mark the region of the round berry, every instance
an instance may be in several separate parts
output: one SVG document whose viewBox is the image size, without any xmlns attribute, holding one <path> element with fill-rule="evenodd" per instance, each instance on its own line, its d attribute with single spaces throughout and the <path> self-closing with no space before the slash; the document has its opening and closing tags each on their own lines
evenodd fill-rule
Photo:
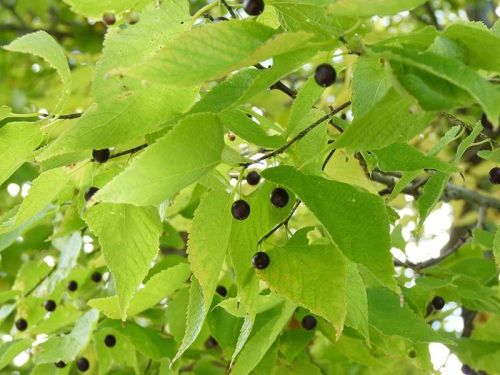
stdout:
<svg viewBox="0 0 500 375">
<path fill-rule="evenodd" d="M 66 367 L 66 363 L 63 361 L 61 360 L 53 364 L 58 368 L 62 368 Z"/>
<path fill-rule="evenodd" d="M 104 13 L 102 19 L 104 23 L 105 24 L 109 26 L 115 24 L 116 20 L 116 18 L 114 14 L 112 13 Z"/>
<path fill-rule="evenodd" d="M 53 300 L 47 300 L 44 304 L 44 308 L 49 312 L 51 312 L 55 310 L 57 305 L 56 306 L 56 302 Z"/>
<path fill-rule="evenodd" d="M 307 315 L 305 316 L 304 316 L 301 322 L 302 327 L 306 330 L 312 330 L 316 327 L 317 323 L 317 321 L 315 317 L 311 315 Z"/>
<path fill-rule="evenodd" d="M 236 135 L 234 133 L 230 132 L 228 132 L 227 135 L 228 138 L 231 142 L 236 140 Z"/>
<path fill-rule="evenodd" d="M 225 297 L 227 296 L 227 289 L 223 286 L 219 285 L 218 287 L 217 285 L 216 291 L 220 296 Z"/>
<path fill-rule="evenodd" d="M 462 373 L 466 375 L 470 375 L 472 372 L 472 370 L 470 366 L 466 364 L 463 364 L 461 368 Z"/>
<path fill-rule="evenodd" d="M 252 171 L 248 173 L 246 179 L 248 184 L 252 186 L 253 186 L 257 185 L 260 181 L 261 177 L 259 173 L 255 171 Z"/>
<path fill-rule="evenodd" d="M 104 163 L 109 159 L 110 155 L 110 150 L 106 148 L 107 149 L 94 150 L 92 151 L 92 155 L 94 160 L 99 163 Z"/>
<path fill-rule="evenodd" d="M 500 184 L 500 168 L 498 167 L 493 167 L 489 172 L 489 179 L 492 184 Z"/>
<path fill-rule="evenodd" d="M 244 220 L 248 218 L 250 214 L 250 205 L 244 200 L 238 200 L 233 203 L 231 210 L 233 217 L 238 220 Z"/>
<path fill-rule="evenodd" d="M 84 357 L 82 357 L 78 359 L 76 363 L 76 367 L 82 372 L 84 372 L 88 370 L 90 366 L 89 361 Z"/>
<path fill-rule="evenodd" d="M 78 283 L 76 281 L 72 280 L 68 283 L 67 288 L 68 290 L 72 292 L 76 291 L 78 287 Z"/>
<path fill-rule="evenodd" d="M 493 125 L 488 119 L 486 115 L 486 114 L 483 113 L 481 117 L 481 123 L 484 129 L 489 131 L 493 130 Z"/>
<path fill-rule="evenodd" d="M 94 272 L 91 276 L 92 281 L 93 281 L 97 283 L 99 283 L 102 279 L 102 274 L 99 272 Z"/>
<path fill-rule="evenodd" d="M 114 335 L 107 335 L 104 340 L 104 342 L 107 347 L 114 347 L 116 343 L 116 339 Z"/>
<path fill-rule="evenodd" d="M 264 10 L 265 5 L 263 0 L 245 0 L 244 4 L 244 8 L 245 12 L 249 15 L 256 16 L 260 15 Z"/>
<path fill-rule="evenodd" d="M 270 259 L 268 255 L 264 252 L 258 252 L 253 256 L 252 260 L 253 266 L 258 269 L 264 269 L 268 267 L 270 263 Z"/>
<path fill-rule="evenodd" d="M 21 331 L 25 331 L 27 328 L 28 327 L 28 323 L 25 319 L 21 318 L 15 322 L 15 327 L 16 325 L 17 330 Z"/>
<path fill-rule="evenodd" d="M 85 192 L 85 196 L 84 196 L 86 201 L 89 201 L 92 197 L 99 189 L 96 187 L 91 187 Z"/>
<path fill-rule="evenodd" d="M 445 301 L 442 297 L 438 296 L 437 296 L 433 298 L 432 302 L 431 302 L 433 307 L 437 310 L 441 310 L 444 306 L 445 305 Z"/>
<path fill-rule="evenodd" d="M 289 200 L 289 196 L 286 190 L 282 188 L 275 188 L 272 192 L 270 198 L 271 202 L 274 206 L 278 208 L 282 208 L 286 206 L 288 204 Z"/>
<path fill-rule="evenodd" d="M 334 83 L 336 79 L 336 74 L 337 76 L 335 69 L 329 64 L 322 64 L 318 66 L 317 67 L 315 73 L 315 79 L 318 85 L 322 87 L 326 87 L 330 86 Z"/>
<path fill-rule="evenodd" d="M 140 16 L 138 12 L 134 11 L 133 11 L 126 14 L 125 17 L 128 23 L 131 25 L 137 24 L 139 22 Z"/>
</svg>

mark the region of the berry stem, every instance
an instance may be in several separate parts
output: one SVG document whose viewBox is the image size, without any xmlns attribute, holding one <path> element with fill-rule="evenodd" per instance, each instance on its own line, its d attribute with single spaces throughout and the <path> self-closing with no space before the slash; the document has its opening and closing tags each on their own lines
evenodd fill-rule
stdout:
<svg viewBox="0 0 500 375">
<path fill-rule="evenodd" d="M 302 200 L 298 199 L 297 199 L 289 214 L 279 223 L 274 227 L 267 233 L 258 241 L 257 245 L 260 246 L 261 243 L 266 240 L 280 228 L 280 227 L 289 225 L 288 224 L 288 223 L 297 209 L 300 205 Z"/>
</svg>

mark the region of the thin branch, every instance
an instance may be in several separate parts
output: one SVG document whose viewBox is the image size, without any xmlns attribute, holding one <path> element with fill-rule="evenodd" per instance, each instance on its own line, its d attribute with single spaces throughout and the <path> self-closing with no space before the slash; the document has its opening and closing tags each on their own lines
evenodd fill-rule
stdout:
<svg viewBox="0 0 500 375">
<path fill-rule="evenodd" d="M 430 2 L 431 1 L 427 1 L 423 6 L 431 21 L 432 25 L 434 25 L 435 26 L 437 30 L 442 30 L 442 26 L 439 23 L 434 10 Z"/>
<path fill-rule="evenodd" d="M 328 163 L 333 156 L 335 151 L 335 149 L 332 149 L 327 156 L 324 161 L 322 165 L 322 171 L 324 171 Z"/>
<path fill-rule="evenodd" d="M 463 200 L 481 207 L 490 208 L 500 211 L 500 199 L 490 196 L 485 195 L 448 182 L 440 199 L 445 201 L 454 200 Z M 388 188 L 389 193 L 390 193 L 398 181 L 396 177 L 391 176 L 375 171 L 368 176 L 371 180 L 385 184 Z M 418 181 L 405 187 L 402 191 L 405 194 L 418 198 L 421 194 L 420 188 L 422 184 Z"/>
<path fill-rule="evenodd" d="M 135 153 L 147 147 L 149 145 L 145 144 L 142 144 L 142 145 L 117 153 L 110 156 L 109 159 L 116 158 L 124 155 L 131 154 Z"/>
<path fill-rule="evenodd" d="M 268 153 L 257 159 L 255 162 L 257 162 L 273 157 L 282 153 L 292 145 L 296 142 L 300 140 L 319 125 L 347 107 L 351 104 L 351 101 L 348 101 L 334 109 L 303 130 L 293 138 L 282 146 L 274 151 Z"/>
<path fill-rule="evenodd" d="M 298 199 L 297 199 L 289 214 L 279 223 L 274 227 L 267 233 L 258 241 L 258 245 L 259 245 L 264 241 L 267 239 L 280 228 L 283 226 L 287 226 L 290 220 L 297 209 L 300 205 L 302 200 Z"/>
<path fill-rule="evenodd" d="M 232 18 L 237 18 L 237 16 L 232 7 L 228 5 L 226 1 L 224 0 L 220 0 L 220 1 L 223 5 L 228 11 L 230 14 Z"/>
<path fill-rule="evenodd" d="M 439 115 L 445 118 L 451 123 L 455 125 L 461 126 L 461 127 L 471 131 L 475 128 L 471 125 L 451 114 L 446 112 L 439 112 Z M 479 134 L 479 139 L 483 141 L 486 140 L 490 142 L 497 147 L 499 147 L 500 146 L 498 142 L 490 137 L 482 131 Z"/>
</svg>

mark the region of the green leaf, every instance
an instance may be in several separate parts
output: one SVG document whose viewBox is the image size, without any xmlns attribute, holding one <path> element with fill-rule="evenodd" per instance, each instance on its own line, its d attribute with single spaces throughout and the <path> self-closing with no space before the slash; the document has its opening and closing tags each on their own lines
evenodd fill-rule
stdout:
<svg viewBox="0 0 500 375">
<path fill-rule="evenodd" d="M 63 84 L 63 92 L 56 106 L 52 112 L 57 115 L 62 111 L 71 92 L 72 78 L 64 51 L 50 34 L 44 31 L 38 31 L 36 32 L 24 35 L 15 40 L 11 43 L 3 48 L 9 51 L 31 54 L 43 58 L 49 65 L 55 69 L 60 77 Z"/>
<path fill-rule="evenodd" d="M 122 204 L 109 204 L 101 203 L 88 210 L 84 218 L 92 232 L 98 237 L 104 256 L 106 264 L 112 273 L 119 302 L 121 319 L 125 321 L 130 302 L 140 284 L 148 273 L 152 261 L 159 251 L 159 237 L 162 229 L 158 212 L 156 208 L 148 207 L 139 207 Z"/>
<path fill-rule="evenodd" d="M 172 130 L 148 148 L 131 163 L 122 173 L 117 176 L 94 196 L 95 200 L 118 203 L 128 203 L 136 205 L 144 205 L 157 204 L 171 197 L 183 188 L 198 180 L 217 165 L 221 160 L 221 156 L 224 145 L 223 136 L 223 129 L 215 115 L 207 114 L 197 114 L 185 118 Z"/>
<path fill-rule="evenodd" d="M 487 115 L 494 123 L 498 125 L 498 119 L 500 115 L 500 106 L 496 103 L 500 102 L 500 92 L 494 84 L 488 82 L 474 70 L 458 60 L 445 57 L 429 52 L 417 52 L 412 50 L 395 47 L 373 47 L 373 50 L 382 57 L 415 67 L 433 75 L 461 88 L 469 93 L 481 106 Z"/>
<path fill-rule="evenodd" d="M 354 117 L 360 117 L 364 115 L 381 100 L 384 98 L 391 86 L 385 70 L 379 59 L 375 57 L 370 57 L 362 56 L 357 61 L 353 75 L 352 82 L 352 112 Z"/>
<path fill-rule="evenodd" d="M 346 267 L 347 274 L 346 283 L 346 292 L 347 312 L 345 324 L 350 327 L 356 329 L 366 340 L 368 344 L 370 343 L 368 317 L 368 305 L 366 292 L 364 283 L 362 278 L 355 263 L 351 262 L 347 262 Z"/>
<path fill-rule="evenodd" d="M 394 335 L 404 337 L 416 342 L 434 342 L 451 343 L 450 340 L 446 339 L 435 331 L 423 320 L 417 317 L 413 312 L 406 304 L 401 306 L 399 296 L 384 288 L 367 288 L 369 316 L 369 323 L 384 334 L 390 336 Z"/>
<path fill-rule="evenodd" d="M 375 15 L 382 16 L 393 15 L 406 10 L 410 10 L 419 6 L 425 2 L 425 0 L 373 0 L 369 2 L 362 0 L 337 0 L 329 9 L 331 13 L 359 17 L 367 17 Z"/>
<path fill-rule="evenodd" d="M 305 126 L 308 122 L 308 114 L 312 106 L 317 102 L 324 90 L 324 88 L 318 85 L 312 76 L 304 85 L 295 99 L 292 106 L 288 122 L 287 131 L 288 136 L 292 137 L 298 134 Z"/>
<path fill-rule="evenodd" d="M 292 247 L 287 246 L 275 248 L 269 251 L 270 265 L 266 269 L 257 271 L 257 275 L 266 282 L 271 290 L 318 315 L 324 318 L 334 326 L 338 337 L 342 333 L 346 312 L 346 282 L 347 272 L 345 259 L 340 251 L 333 245 L 311 245 Z"/>
<path fill-rule="evenodd" d="M 394 89 L 390 89 L 384 97 L 367 112 L 362 116 L 355 118 L 353 122 L 340 137 L 334 145 L 337 148 L 346 148 L 350 151 L 369 150 L 374 150 L 382 148 L 396 142 L 405 142 L 421 132 L 427 126 L 434 116 L 433 113 L 411 110 L 412 102 L 408 99 L 398 94 Z"/>
<path fill-rule="evenodd" d="M 425 184 L 423 188 L 422 194 L 417 201 L 420 220 L 419 222 L 421 226 L 427 217 L 438 202 L 448 182 L 450 177 L 447 173 L 438 172 L 431 176 Z"/>
<path fill-rule="evenodd" d="M 71 6 L 72 11 L 83 15 L 87 17 L 102 18 L 103 13 L 112 12 L 120 13 L 127 10 L 132 9 L 137 10 L 153 0 L 108 0 L 104 1 L 98 0 L 62 0 L 66 3 Z"/>
<path fill-rule="evenodd" d="M 181 263 L 156 274 L 150 278 L 143 288 L 139 289 L 135 295 L 131 299 L 126 315 L 130 317 L 137 315 L 146 310 L 156 305 L 162 300 L 184 285 L 191 273 L 188 264 Z M 119 298 L 115 296 L 93 299 L 88 302 L 89 306 L 96 308 L 107 316 L 112 319 L 120 319 L 121 317 Z"/>
<path fill-rule="evenodd" d="M 500 268 L 500 226 L 497 226 L 495 234 L 495 236 L 493 244 L 493 251 L 495 258 L 496 263 L 498 268 Z"/>
<path fill-rule="evenodd" d="M 293 314 L 296 306 L 289 302 L 283 302 L 282 304 L 258 316 L 255 325 L 254 333 L 250 337 L 244 348 L 240 353 L 237 360 L 230 373 L 237 375 L 247 375 L 256 367 L 273 344 Z"/>
<path fill-rule="evenodd" d="M 31 339 L 19 339 L 8 342 L 4 342 L 0 347 L 0 370 L 4 369 L 6 366 L 10 365 L 14 358 L 20 353 L 30 348 L 31 344 Z"/>
<path fill-rule="evenodd" d="M 332 240 L 345 255 L 355 262 L 362 264 L 387 285 L 396 289 L 393 273 L 392 257 L 390 251 L 389 222 L 383 200 L 375 195 L 354 186 L 313 176 L 307 176 L 295 170 L 291 167 L 278 167 L 263 171 L 262 176 L 271 181 L 287 186 L 298 196 L 325 227 Z"/>
<path fill-rule="evenodd" d="M 500 148 L 496 148 L 493 150 L 483 150 L 478 152 L 477 155 L 482 158 L 496 163 L 500 163 Z"/>
<path fill-rule="evenodd" d="M 34 358 L 34 362 L 37 364 L 50 363 L 55 363 L 62 360 L 67 363 L 75 360 L 80 353 L 88 344 L 91 338 L 99 317 L 98 310 L 92 309 L 87 312 L 78 320 L 70 333 L 66 335 L 58 337 L 53 337 L 41 344 L 37 348 L 37 352 Z"/>
<path fill-rule="evenodd" d="M 169 42 L 155 55 L 151 56 L 144 62 L 132 68 L 125 69 L 123 73 L 165 84 L 185 86 L 202 83 L 207 80 L 219 78 L 235 70 L 284 53 L 303 48 L 305 43 L 311 38 L 311 34 L 305 32 L 276 34 L 274 30 L 257 22 L 240 21 L 235 20 L 227 22 L 223 22 L 197 27 L 188 33 L 184 33 Z M 196 59 L 191 58 L 196 55 Z"/>
<path fill-rule="evenodd" d="M 37 125 L 27 122 L 13 122 L 0 127 L 0 157 L 2 161 L 0 164 L 0 185 L 6 181 L 28 158 L 35 148 L 39 145 L 42 140 L 42 135 Z"/>
<path fill-rule="evenodd" d="M 498 359 L 500 355 L 500 343 L 497 341 L 485 341 L 466 338 L 458 339 L 457 346 L 453 349 L 457 352 L 459 359 L 465 363 L 470 364 L 471 367 L 487 371 L 487 373 L 495 374 L 500 372 L 500 365 Z"/>
<path fill-rule="evenodd" d="M 11 116 L 11 108 L 7 106 L 3 105 L 0 105 L 0 121 L 4 120 L 5 118 L 9 117 L 10 114 Z"/>
<path fill-rule="evenodd" d="M 396 143 L 384 148 L 374 151 L 373 152 L 378 161 L 379 168 L 383 171 L 412 171 L 424 169 L 432 169 L 448 173 L 456 172 L 460 169 L 455 166 L 442 161 L 436 157 L 424 154 L 414 147 L 405 143 Z"/>
</svg>

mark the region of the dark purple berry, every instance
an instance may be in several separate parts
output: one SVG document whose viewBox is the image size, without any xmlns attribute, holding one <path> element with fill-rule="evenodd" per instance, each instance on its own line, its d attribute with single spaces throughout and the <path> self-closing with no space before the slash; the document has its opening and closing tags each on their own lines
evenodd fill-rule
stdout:
<svg viewBox="0 0 500 375">
<path fill-rule="evenodd" d="M 66 367 L 66 363 L 65 362 L 61 360 L 61 361 L 56 362 L 54 365 L 58 368 L 62 368 Z"/>
<path fill-rule="evenodd" d="M 301 322 L 302 327 L 306 330 L 312 330 L 316 327 L 317 323 L 317 321 L 315 317 L 311 315 L 307 315 L 305 316 L 304 316 Z"/>
<path fill-rule="evenodd" d="M 216 291 L 220 296 L 225 297 L 227 296 L 227 289 L 223 286 L 219 285 L 218 287 L 217 285 Z"/>
<path fill-rule="evenodd" d="M 244 220 L 249 217 L 250 213 L 250 207 L 248 203 L 244 200 L 238 200 L 233 203 L 231 210 L 233 217 L 238 220 Z"/>
<path fill-rule="evenodd" d="M 248 184 L 252 186 L 253 186 L 257 185 L 260 181 L 261 177 L 259 173 L 255 171 L 250 171 L 252 172 L 249 172 L 246 178 Z"/>
<path fill-rule="evenodd" d="M 322 87 L 326 87 L 330 86 L 334 83 L 336 79 L 336 74 L 337 76 L 335 69 L 329 64 L 322 64 L 318 66 L 317 67 L 315 73 L 315 79 L 318 85 Z"/>
<path fill-rule="evenodd" d="M 69 291 L 73 292 L 77 290 L 78 286 L 77 282 L 73 280 L 72 280 L 68 283 L 67 287 Z"/>
<path fill-rule="evenodd" d="M 256 16 L 260 15 L 264 10 L 265 5 L 263 0 L 245 0 L 244 4 L 244 8 L 245 12 L 249 15 Z"/>
<path fill-rule="evenodd" d="M 51 312 L 55 310 L 56 308 L 56 302 L 53 300 L 47 300 L 44 304 L 44 308 L 49 312 Z"/>
<path fill-rule="evenodd" d="M 498 167 L 493 167 L 489 172 L 489 179 L 492 184 L 500 184 L 500 168 Z"/>
<path fill-rule="evenodd" d="M 470 375 L 472 372 L 472 370 L 470 366 L 466 364 L 463 364 L 461 368 L 462 373 L 466 375 Z"/>
<path fill-rule="evenodd" d="M 97 283 L 101 281 L 102 279 L 102 274 L 99 272 L 94 272 L 91 276 L 92 281 L 96 282 Z"/>
<path fill-rule="evenodd" d="M 270 259 L 268 255 L 264 252 L 258 252 L 253 256 L 252 260 L 253 266 L 258 269 L 264 269 L 268 267 L 270 263 Z"/>
<path fill-rule="evenodd" d="M 99 189 L 96 187 L 91 187 L 85 192 L 85 196 L 84 196 L 86 201 L 89 201 L 92 197 Z"/>
<path fill-rule="evenodd" d="M 289 196 L 286 190 L 282 188 L 275 188 L 272 192 L 270 198 L 271 202 L 274 206 L 278 208 L 282 208 L 286 206 L 288 204 L 289 200 Z"/>
<path fill-rule="evenodd" d="M 110 155 L 110 150 L 106 148 L 107 149 L 94 150 L 92 151 L 92 155 L 94 160 L 99 163 L 103 163 L 107 161 L 109 159 Z"/>
<path fill-rule="evenodd" d="M 25 319 L 21 318 L 15 322 L 15 327 L 16 325 L 17 330 L 21 331 L 25 331 L 27 328 L 28 327 L 28 323 Z"/>
<path fill-rule="evenodd" d="M 112 13 L 105 13 L 102 18 L 103 22 L 108 26 L 115 24 L 116 20 L 116 18 L 114 14 Z"/>
<path fill-rule="evenodd" d="M 84 357 L 82 357 L 77 360 L 76 367 L 82 372 L 84 372 L 88 370 L 90 366 L 89 361 Z"/>
<path fill-rule="evenodd" d="M 116 339 L 114 335 L 107 335 L 104 340 L 104 342 L 107 347 L 114 347 L 116 343 Z"/>
<path fill-rule="evenodd" d="M 442 297 L 438 296 L 437 296 L 433 298 L 432 302 L 431 302 L 433 307 L 437 310 L 441 310 L 444 306 L 445 305 L 445 301 Z"/>
</svg>

